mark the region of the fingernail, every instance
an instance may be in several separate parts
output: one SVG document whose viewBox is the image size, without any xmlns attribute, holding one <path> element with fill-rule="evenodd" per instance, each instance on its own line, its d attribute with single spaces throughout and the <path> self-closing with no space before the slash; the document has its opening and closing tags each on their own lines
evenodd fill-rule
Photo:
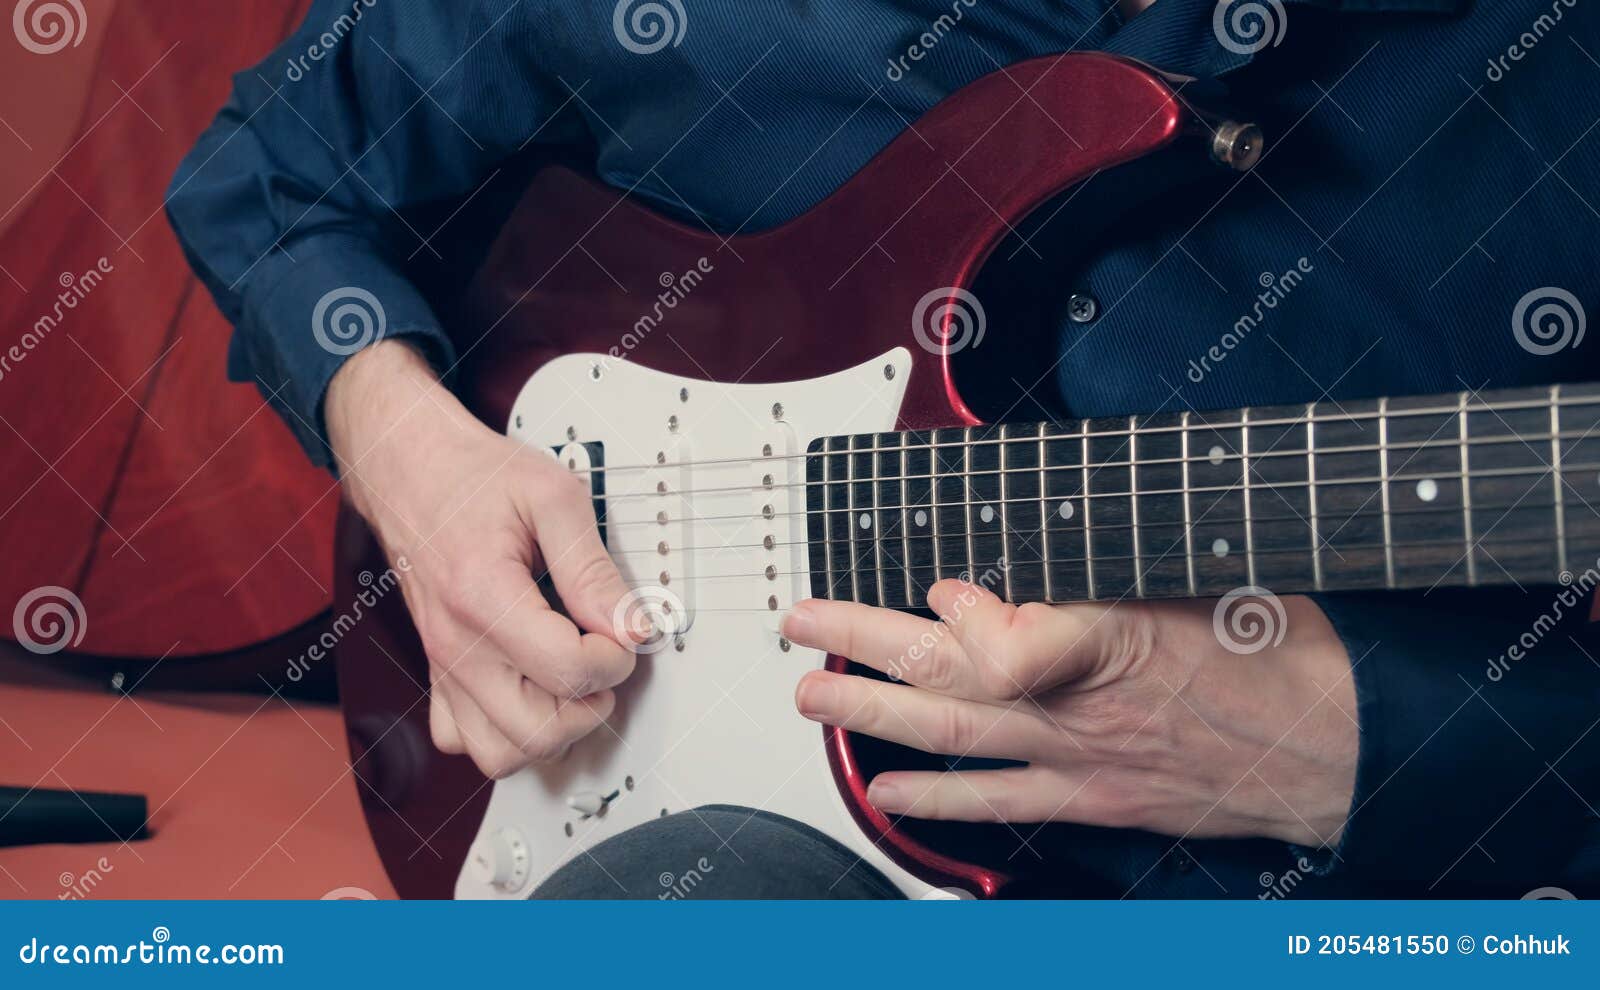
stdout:
<svg viewBox="0 0 1600 990">
<path fill-rule="evenodd" d="M 896 811 L 902 808 L 904 795 L 903 790 L 894 782 L 880 777 L 873 780 L 868 787 L 867 796 L 868 802 L 875 807 L 884 810 Z"/>
<path fill-rule="evenodd" d="M 831 710 L 835 707 L 836 689 L 829 678 L 818 676 L 813 676 L 803 679 L 799 687 L 797 705 L 802 715 L 809 719 L 820 721 L 825 720 Z"/>
<path fill-rule="evenodd" d="M 793 642 L 808 646 L 815 644 L 816 618 L 804 604 L 797 605 L 788 612 L 781 625 L 784 636 Z"/>
</svg>

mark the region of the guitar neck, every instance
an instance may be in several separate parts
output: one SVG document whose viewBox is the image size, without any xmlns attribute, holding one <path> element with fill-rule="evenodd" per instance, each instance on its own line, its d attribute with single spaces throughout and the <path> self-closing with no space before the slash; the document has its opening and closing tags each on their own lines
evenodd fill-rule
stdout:
<svg viewBox="0 0 1600 990">
<path fill-rule="evenodd" d="M 927 588 L 940 579 L 962 577 L 984 584 L 1008 600 L 1052 602 L 1219 596 L 1249 585 L 1279 593 L 1555 583 L 1596 567 L 1600 533 L 1600 384 L 1292 406 L 821 438 L 806 456 L 808 541 L 814 596 L 901 608 L 923 607 Z"/>
</svg>

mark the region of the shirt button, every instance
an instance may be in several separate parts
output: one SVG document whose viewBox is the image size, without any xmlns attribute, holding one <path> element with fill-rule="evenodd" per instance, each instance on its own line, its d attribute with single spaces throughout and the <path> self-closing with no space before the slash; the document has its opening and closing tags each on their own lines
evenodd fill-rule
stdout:
<svg viewBox="0 0 1600 990">
<path fill-rule="evenodd" d="M 1098 301 L 1091 295 L 1083 293 L 1075 293 L 1068 299 L 1068 315 L 1072 321 L 1081 324 L 1089 323 L 1095 319 L 1099 311 Z"/>
<path fill-rule="evenodd" d="M 1190 873 L 1194 867 L 1194 861 L 1185 853 L 1180 850 L 1174 854 L 1174 869 L 1180 873 Z"/>
</svg>

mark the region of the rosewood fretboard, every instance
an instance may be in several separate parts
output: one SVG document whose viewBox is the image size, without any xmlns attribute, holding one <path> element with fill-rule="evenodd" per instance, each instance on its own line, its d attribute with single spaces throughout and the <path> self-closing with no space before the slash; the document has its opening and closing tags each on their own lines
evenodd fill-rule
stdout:
<svg viewBox="0 0 1600 990">
<path fill-rule="evenodd" d="M 1247 584 L 1278 592 L 1545 583 L 1593 566 L 1600 549 L 1600 384 L 1350 402 L 823 438 L 806 455 L 808 538 L 814 595 L 893 607 L 923 607 L 928 586 L 945 577 L 979 579 L 1012 602 L 1220 596 Z"/>
</svg>

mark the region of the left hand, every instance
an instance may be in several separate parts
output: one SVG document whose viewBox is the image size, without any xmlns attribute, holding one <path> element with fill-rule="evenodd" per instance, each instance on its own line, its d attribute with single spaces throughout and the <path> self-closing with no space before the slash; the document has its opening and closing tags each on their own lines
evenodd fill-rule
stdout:
<svg viewBox="0 0 1600 990">
<path fill-rule="evenodd" d="M 1123 602 L 1113 605 L 1008 605 L 978 585 L 948 579 L 930 589 L 929 604 L 941 621 L 845 602 L 809 600 L 796 605 L 782 627 L 790 641 L 846 657 L 894 676 L 901 684 L 816 670 L 801 680 L 795 702 L 806 718 L 936 753 L 1024 760 L 1026 767 L 956 772 L 884 772 L 871 781 L 867 800 L 886 813 L 936 819 L 1025 822 L 1064 821 L 1204 837 L 1266 836 L 1314 847 L 1337 844 L 1351 808 L 1359 740 L 1350 658 L 1324 614 L 1308 597 L 1236 600 L 1233 607 L 1260 607 L 1266 640 L 1252 653 L 1222 615 L 1214 630 L 1215 601 Z"/>
</svg>

